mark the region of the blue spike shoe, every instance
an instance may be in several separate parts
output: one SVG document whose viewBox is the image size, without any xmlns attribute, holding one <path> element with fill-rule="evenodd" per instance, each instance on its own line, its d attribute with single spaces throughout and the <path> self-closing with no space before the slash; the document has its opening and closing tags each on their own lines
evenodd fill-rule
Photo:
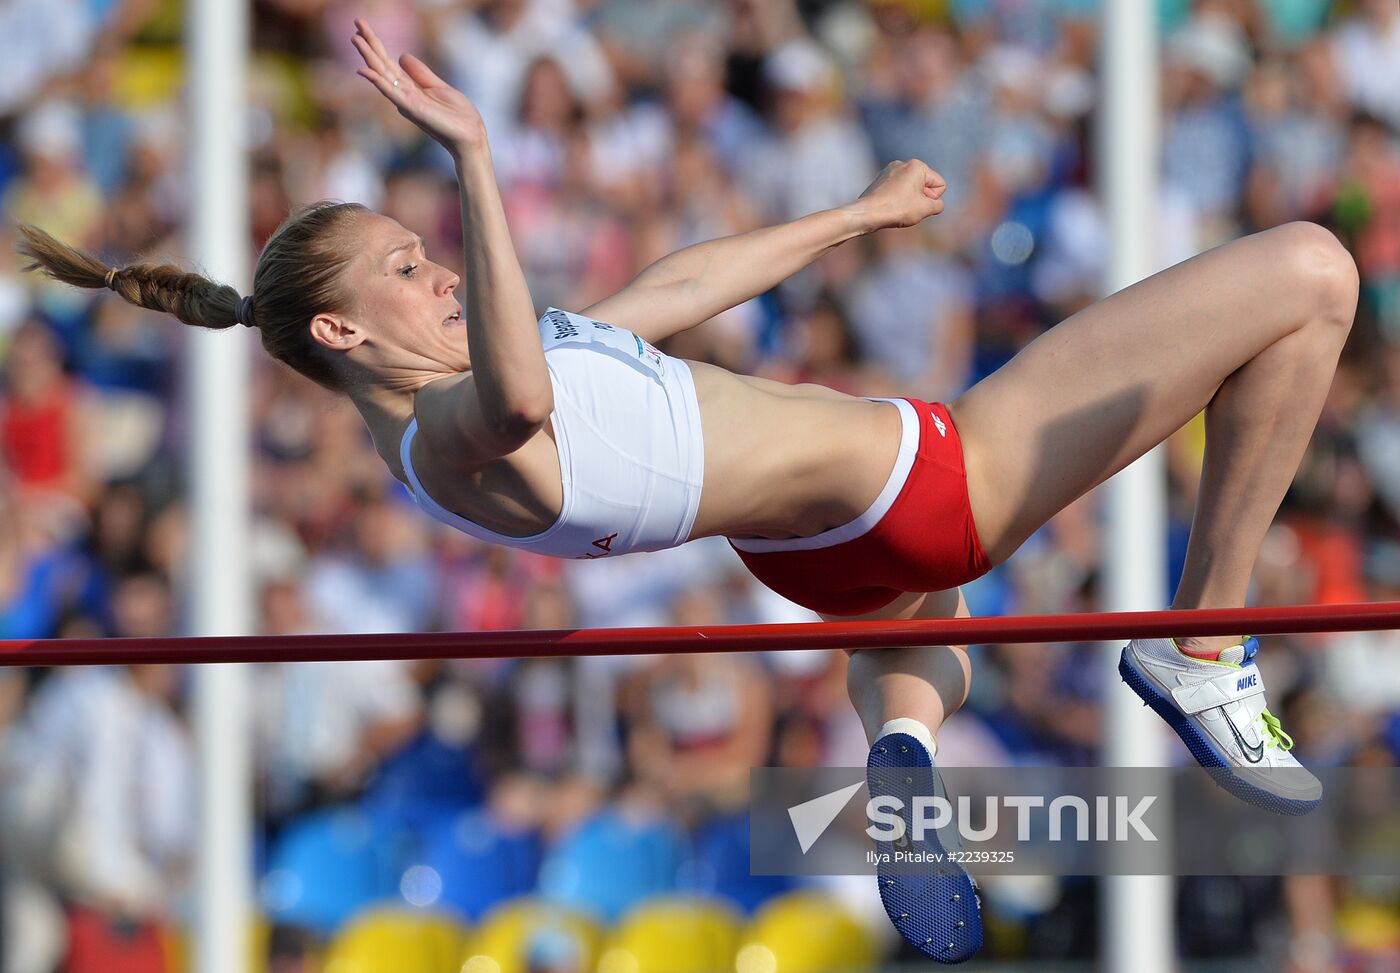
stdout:
<svg viewBox="0 0 1400 973">
<path fill-rule="evenodd" d="M 914 796 L 946 795 L 928 749 L 912 735 L 894 732 L 883 737 L 872 747 L 866 769 L 871 798 L 888 795 L 901 799 L 906 830 L 898 841 L 875 841 L 880 857 L 877 869 L 880 896 L 889 918 L 904 939 L 926 957 L 946 964 L 968 960 L 981 948 L 983 937 L 980 896 L 975 882 L 959 864 L 944 862 L 920 867 L 896 863 L 896 853 L 945 854 L 937 831 L 928 829 L 920 842 L 913 839 L 910 817 Z"/>
</svg>

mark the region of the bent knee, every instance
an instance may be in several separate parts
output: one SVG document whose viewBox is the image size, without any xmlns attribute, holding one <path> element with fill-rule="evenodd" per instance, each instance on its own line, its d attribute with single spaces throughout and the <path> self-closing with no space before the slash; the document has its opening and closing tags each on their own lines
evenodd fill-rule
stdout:
<svg viewBox="0 0 1400 973">
<path fill-rule="evenodd" d="M 1353 256 L 1332 232 L 1314 223 L 1300 221 L 1286 224 L 1270 232 L 1278 235 L 1277 245 L 1280 249 L 1281 267 L 1286 268 L 1289 285 L 1294 294 L 1306 302 L 1310 309 L 1310 316 L 1349 330 L 1354 319 L 1359 290 L 1359 275 Z"/>
</svg>

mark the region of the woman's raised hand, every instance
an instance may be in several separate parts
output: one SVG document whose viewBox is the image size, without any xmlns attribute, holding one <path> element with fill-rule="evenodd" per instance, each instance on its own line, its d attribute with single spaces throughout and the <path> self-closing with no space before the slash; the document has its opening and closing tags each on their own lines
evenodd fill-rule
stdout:
<svg viewBox="0 0 1400 973">
<path fill-rule="evenodd" d="M 910 227 L 944 210 L 942 197 L 946 189 L 946 182 L 941 175 L 920 160 L 891 162 L 861 195 L 858 200 L 847 208 L 860 214 L 867 222 L 871 230 L 893 227 Z"/>
<path fill-rule="evenodd" d="M 402 54 L 397 63 L 390 59 L 381 41 L 365 19 L 355 18 L 356 33 L 351 40 L 367 66 L 355 72 L 370 81 L 397 109 L 401 114 L 450 151 L 456 153 L 483 146 L 486 141 L 485 128 L 479 112 L 467 97 L 443 81 L 423 62 L 411 54 Z"/>
</svg>

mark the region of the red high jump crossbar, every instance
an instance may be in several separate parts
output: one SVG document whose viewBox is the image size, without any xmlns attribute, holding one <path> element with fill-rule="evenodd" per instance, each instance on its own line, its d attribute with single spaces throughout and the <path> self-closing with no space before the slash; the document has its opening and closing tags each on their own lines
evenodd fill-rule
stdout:
<svg viewBox="0 0 1400 973">
<path fill-rule="evenodd" d="M 980 618 L 607 629 L 342 635 L 35 640 L 0 640 L 0 666 L 50 666 L 107 664 L 329 661 L 622 655 L 664 653 L 876 648 L 900 645 L 1106 641 L 1142 637 L 1299 633 L 1400 629 L 1400 602 L 1377 603 Z"/>
</svg>

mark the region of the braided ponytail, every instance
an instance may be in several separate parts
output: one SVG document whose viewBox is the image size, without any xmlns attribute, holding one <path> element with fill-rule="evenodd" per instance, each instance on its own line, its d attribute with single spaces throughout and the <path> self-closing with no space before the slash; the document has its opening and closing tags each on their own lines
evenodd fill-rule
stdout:
<svg viewBox="0 0 1400 973">
<path fill-rule="evenodd" d="M 24 238 L 15 248 L 33 261 L 24 270 L 40 270 L 55 280 L 83 288 L 109 287 L 132 304 L 172 314 L 186 324 L 222 330 L 239 323 L 257 327 L 264 349 L 275 358 L 331 391 L 344 391 L 350 378 L 343 356 L 328 352 L 314 341 L 308 324 L 317 313 L 343 313 L 354 305 L 354 290 L 345 277 L 346 270 L 358 250 L 353 231 L 356 218 L 371 211 L 361 204 L 322 200 L 291 213 L 264 245 L 254 272 L 255 311 L 253 297 L 240 297 L 236 290 L 174 265 L 138 264 L 112 269 L 93 256 L 62 243 L 36 227 L 22 224 L 17 227 Z"/>
<path fill-rule="evenodd" d="M 129 302 L 145 308 L 171 314 L 186 324 L 220 330 L 239 324 L 240 295 L 233 287 L 221 284 L 172 264 L 139 263 L 112 269 L 90 254 L 62 243 L 41 229 L 27 224 L 17 226 L 24 239 L 16 244 L 16 250 L 31 260 L 25 271 L 41 270 L 47 277 L 75 286 L 92 289 L 108 287 Z"/>
</svg>

